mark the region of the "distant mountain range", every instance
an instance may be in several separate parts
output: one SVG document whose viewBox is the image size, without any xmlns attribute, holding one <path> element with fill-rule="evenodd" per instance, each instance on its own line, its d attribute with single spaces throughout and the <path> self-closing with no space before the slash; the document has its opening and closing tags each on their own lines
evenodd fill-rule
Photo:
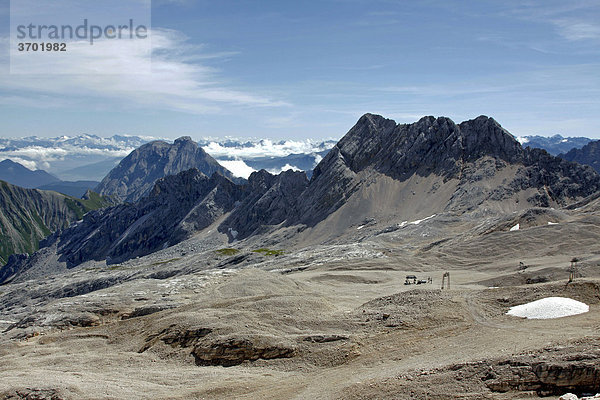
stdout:
<svg viewBox="0 0 600 400">
<path fill-rule="evenodd" d="M 544 149 L 553 155 L 557 155 L 561 153 L 565 153 L 574 148 L 580 148 L 593 140 L 585 137 L 564 137 L 558 134 L 550 137 L 540 136 L 528 136 L 516 137 L 523 147 L 528 147 Z"/>
<path fill-rule="evenodd" d="M 76 136 L 64 136 L 52 138 L 43 138 L 34 136 L 23 138 L 0 138 L 0 159 L 10 159 L 21 164 L 30 169 L 42 169 L 61 179 L 70 181 L 87 180 L 99 181 L 124 157 L 136 148 L 154 139 L 149 137 L 115 135 L 109 138 L 104 138 L 94 135 L 83 134 Z M 85 168 L 91 164 L 94 168 Z M 101 164 L 108 161 L 107 165 Z"/>
<path fill-rule="evenodd" d="M 114 135 L 108 138 L 85 134 L 76 136 L 49 138 L 31 137 L 11 139 L 7 138 L 0 138 L 0 160 L 9 158 L 33 170 L 41 169 L 65 181 L 101 181 L 124 157 L 143 144 L 160 139 L 155 137 Z M 318 141 L 305 139 L 276 141 L 264 139 L 217 139 L 206 138 L 196 141 L 203 149 L 237 177 L 247 178 L 251 172 L 263 169 L 275 174 L 288 169 L 306 171 L 309 178 L 313 169 L 335 144 L 335 140 Z M 553 155 L 567 152 L 573 148 L 581 148 L 593 139 L 582 137 L 566 137 L 555 135 L 551 137 L 537 136 L 523 136 L 516 139 L 525 147 L 543 148 Z"/>
<path fill-rule="evenodd" d="M 142 145 L 162 138 L 117 135 L 107 138 L 91 135 L 78 135 L 80 136 L 48 138 L 32 137 L 12 139 L 0 138 L 0 159 L 11 159 L 31 169 L 42 169 L 63 180 L 72 181 L 88 180 L 101 181 L 123 158 Z M 311 171 L 333 145 L 335 141 L 292 140 L 276 141 L 264 139 L 201 139 L 197 142 L 204 150 L 232 172 L 235 176 L 245 178 L 254 170 L 266 169 L 273 173 L 278 173 L 286 169 Z"/>
<path fill-rule="evenodd" d="M 596 171 L 600 173 L 600 141 L 592 141 L 587 144 L 580 149 L 575 148 L 571 150 L 564 154 L 561 154 L 558 156 L 564 159 L 582 164 L 589 165 L 593 167 Z"/>
<path fill-rule="evenodd" d="M 33 171 L 14 161 L 7 159 L 0 162 L 0 180 L 2 180 L 19 186 L 25 188 L 36 188 L 43 185 L 53 184 L 60 181 L 59 179 L 43 170 L 37 170 Z"/>
<path fill-rule="evenodd" d="M 87 213 L 82 221 L 44 241 L 51 257 L 14 258 L 2 271 L 3 279 L 12 279 L 30 269 L 51 271 L 58 264 L 74 267 L 89 260 L 105 260 L 110 264 L 145 255 L 176 244 L 208 228 L 223 233 L 232 242 L 246 239 L 273 242 L 330 243 L 348 236 L 373 220 L 395 223 L 390 229 L 399 229 L 409 221 L 421 221 L 442 213 L 476 221 L 483 215 L 504 215 L 534 207 L 564 207 L 600 191 L 600 175 L 591 168 L 564 160 L 539 149 L 525 148 L 493 119 L 484 116 L 457 124 L 447 118 L 425 117 L 412 124 L 400 124 L 377 115 L 365 114 L 319 163 L 309 181 L 304 172 L 285 171 L 275 176 L 264 170 L 252 173 L 246 183 L 238 184 L 218 170 L 208 176 L 194 168 L 158 179 L 148 194 L 137 202 L 124 204 Z M 155 162 L 161 170 L 166 159 L 170 168 L 178 164 L 177 157 L 189 158 L 190 152 L 177 152 L 178 147 L 191 147 L 195 144 L 187 137 L 172 144 L 148 144 L 123 165 L 123 173 L 130 171 L 133 176 Z M 146 181 L 134 190 L 141 194 L 145 189 Z"/>
<path fill-rule="evenodd" d="M 17 186 L 25 188 L 36 188 L 44 190 L 52 190 L 63 194 L 80 198 L 89 190 L 97 186 L 100 183 L 96 181 L 77 181 L 73 182 L 67 181 L 62 181 L 43 170 L 37 170 L 33 171 L 14 161 L 8 159 L 0 162 L 0 179 Z"/>
<path fill-rule="evenodd" d="M 93 190 L 100 182 L 96 181 L 58 181 L 58 182 L 42 185 L 36 188 L 43 190 L 48 190 L 58 192 L 66 195 L 71 196 L 78 198 L 82 198 L 89 190 Z"/>
</svg>

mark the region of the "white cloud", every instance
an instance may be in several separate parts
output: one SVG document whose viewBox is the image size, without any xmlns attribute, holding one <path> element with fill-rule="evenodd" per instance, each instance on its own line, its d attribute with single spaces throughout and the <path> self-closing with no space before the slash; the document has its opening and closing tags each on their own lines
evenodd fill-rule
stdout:
<svg viewBox="0 0 600 400">
<path fill-rule="evenodd" d="M 117 150 L 70 146 L 52 147 L 50 148 L 38 146 L 31 146 L 7 151 L 2 151 L 0 154 L 4 156 L 27 157 L 28 159 L 40 161 L 52 161 L 61 160 L 68 156 L 79 155 L 94 155 L 110 157 L 124 157 L 134 150 L 133 148 L 127 149 L 121 149 Z"/>
<path fill-rule="evenodd" d="M 0 89 L 12 91 L 15 103 L 21 101 L 37 107 L 57 106 L 52 100 L 56 99 L 63 106 L 70 104 L 76 106 L 84 99 L 93 99 L 106 107 L 117 106 L 161 108 L 192 113 L 217 112 L 225 106 L 278 107 L 288 104 L 251 93 L 233 89 L 223 83 L 217 70 L 203 64 L 202 59 L 229 57 L 234 53 L 202 54 L 202 47 L 187 45 L 187 37 L 174 30 L 154 29 L 150 33 L 152 44 L 152 55 L 146 48 L 135 41 L 125 40 L 100 40 L 91 45 L 87 41 L 68 42 L 65 54 L 49 57 L 41 52 L 28 54 L 25 63 L 18 63 L 18 74 L 0 74 Z M 8 46 L 8 38 L 3 38 L 0 42 L 3 47 Z M 52 75 L 39 73 L 43 71 L 53 71 Z M 13 56 L 17 55 L 17 49 L 12 47 Z"/>
<path fill-rule="evenodd" d="M 220 164 L 231 172 L 234 176 L 243 178 L 247 179 L 251 173 L 257 171 L 249 166 L 242 160 L 217 160 Z"/>
<path fill-rule="evenodd" d="M 317 154 L 315 154 L 315 162 L 314 167 L 315 167 L 322 161 L 323 157 L 321 155 Z"/>
<path fill-rule="evenodd" d="M 214 141 L 202 146 L 205 151 L 215 158 L 242 158 L 247 159 L 272 156 L 275 157 L 284 157 L 291 154 L 308 154 L 329 149 L 335 144 L 335 141 L 320 142 L 311 140 L 288 140 L 280 142 L 274 142 L 271 140 L 266 139 L 255 142 L 250 146 L 239 145 L 234 147 L 225 146 L 221 143 Z"/>
<path fill-rule="evenodd" d="M 282 172 L 289 170 L 296 171 L 301 171 L 303 170 L 295 166 L 289 165 L 291 164 L 287 164 L 281 168 L 277 170 L 273 169 L 267 171 L 271 173 L 272 174 L 277 175 Z"/>
</svg>

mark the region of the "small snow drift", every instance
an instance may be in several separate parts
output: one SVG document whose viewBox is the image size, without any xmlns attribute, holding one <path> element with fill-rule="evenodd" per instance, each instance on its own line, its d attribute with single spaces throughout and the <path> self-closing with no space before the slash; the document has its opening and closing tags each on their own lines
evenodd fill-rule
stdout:
<svg viewBox="0 0 600 400">
<path fill-rule="evenodd" d="M 507 313 L 509 315 L 531 319 L 549 319 L 558 318 L 585 313 L 589 311 L 589 306 L 586 304 L 569 298 L 559 297 L 548 297 L 528 303 L 512 307 L 510 309 Z"/>
</svg>

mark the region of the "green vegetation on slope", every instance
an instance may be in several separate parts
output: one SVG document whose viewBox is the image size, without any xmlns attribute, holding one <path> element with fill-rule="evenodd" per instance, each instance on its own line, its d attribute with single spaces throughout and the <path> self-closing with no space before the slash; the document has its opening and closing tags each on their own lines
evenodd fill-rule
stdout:
<svg viewBox="0 0 600 400">
<path fill-rule="evenodd" d="M 222 249 L 215 250 L 218 254 L 226 256 L 231 256 L 236 254 L 239 253 L 239 250 L 234 248 L 222 248 Z"/>
<path fill-rule="evenodd" d="M 284 250 L 274 250 L 266 248 L 261 248 L 259 249 L 253 250 L 253 252 L 262 254 L 266 256 L 277 256 L 282 255 L 284 254 Z"/>
<path fill-rule="evenodd" d="M 39 241 L 58 229 L 63 229 L 67 227 L 73 222 L 82 218 L 84 214 L 92 210 L 102 208 L 112 204 L 110 200 L 91 192 L 87 199 L 79 199 L 55 192 L 32 189 L 26 189 L 0 181 L 0 265 L 4 265 L 11 254 L 20 253 L 34 253 L 39 247 Z"/>
</svg>

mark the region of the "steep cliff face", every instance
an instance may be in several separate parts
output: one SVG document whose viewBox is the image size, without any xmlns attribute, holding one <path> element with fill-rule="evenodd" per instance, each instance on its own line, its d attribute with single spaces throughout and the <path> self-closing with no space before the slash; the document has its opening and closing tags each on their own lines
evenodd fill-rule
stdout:
<svg viewBox="0 0 600 400">
<path fill-rule="evenodd" d="M 262 170 L 251 174 L 248 181 L 247 196 L 224 223 L 220 226 L 219 230 L 228 233 L 231 239 L 242 239 L 254 234 L 264 233 L 264 228 L 275 226 L 287 220 L 293 220 L 296 215 L 298 198 L 308 185 L 308 180 L 304 172 L 295 172 L 291 170 L 286 171 L 276 176 Z"/>
<path fill-rule="evenodd" d="M 592 141 L 587 144 L 580 149 L 575 148 L 563 154 L 559 154 L 558 158 L 559 157 L 572 162 L 576 162 L 583 165 L 588 165 L 594 168 L 598 172 L 600 173 L 600 141 Z"/>
<path fill-rule="evenodd" d="M 39 241 L 57 229 L 63 229 L 79 219 L 88 211 L 108 205 L 107 201 L 93 194 L 86 201 L 54 192 L 31 189 L 25 189 L 0 180 L 0 264 L 5 264 L 11 254 L 20 253 L 32 253 L 37 250 Z"/>
<path fill-rule="evenodd" d="M 230 172 L 222 166 L 187 136 L 178 139 L 172 144 L 161 141 L 150 142 L 136 149 L 120 162 L 102 181 L 94 190 L 103 195 L 112 195 L 123 201 L 134 202 L 149 194 L 154 186 L 155 181 L 166 176 L 176 174 L 194 168 L 208 176 L 212 176 L 215 172 L 234 180 Z"/>
</svg>

